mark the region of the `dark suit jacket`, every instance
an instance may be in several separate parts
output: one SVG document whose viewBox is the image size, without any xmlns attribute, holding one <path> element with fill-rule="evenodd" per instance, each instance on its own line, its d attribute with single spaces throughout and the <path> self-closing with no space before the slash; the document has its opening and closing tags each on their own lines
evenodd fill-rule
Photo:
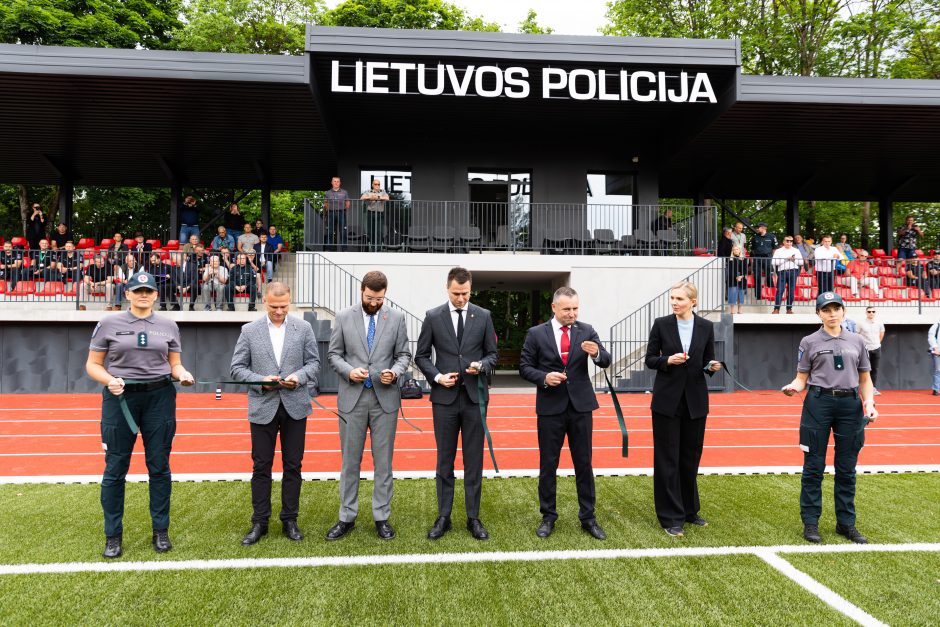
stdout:
<svg viewBox="0 0 940 627">
<path fill-rule="evenodd" d="M 650 332 L 645 361 L 647 368 L 657 370 L 653 391 L 651 411 L 669 416 L 675 416 L 681 398 L 684 393 L 692 418 L 703 418 L 708 415 L 709 401 L 704 369 L 708 362 L 714 359 L 714 331 L 712 322 L 695 314 L 692 339 L 687 361 L 681 365 L 669 365 L 667 361 L 669 356 L 683 351 L 675 315 L 668 315 L 656 319 Z"/>
<path fill-rule="evenodd" d="M 541 415 L 559 414 L 565 411 L 569 402 L 577 412 L 587 412 L 599 408 L 589 375 L 588 363 L 591 358 L 580 347 L 582 342 L 588 340 L 595 342 L 601 348 L 595 365 L 606 369 L 611 363 L 610 353 L 601 345 L 598 335 L 591 325 L 577 321 L 569 331 L 570 347 L 567 368 L 562 362 L 555 341 L 553 328 L 550 321 L 528 329 L 520 360 L 520 376 L 537 385 L 536 412 Z M 557 386 L 546 386 L 543 381 L 548 372 L 567 372 L 567 381 Z"/>
<path fill-rule="evenodd" d="M 483 376 L 487 376 L 494 368 L 498 357 L 495 331 L 490 312 L 470 303 L 465 316 L 462 343 L 458 346 L 449 303 L 427 311 L 416 347 L 415 362 L 427 379 L 431 387 L 430 399 L 432 403 L 451 404 L 458 398 L 459 386 L 447 387 L 434 383 L 435 376 L 442 373 L 458 372 L 471 401 L 478 402 L 479 392 L 478 375 L 471 375 L 464 372 L 471 362 L 481 361 Z M 488 389 L 484 386 L 484 400 L 488 399 Z M 435 352 L 435 361 L 431 360 L 432 346 Z"/>
<path fill-rule="evenodd" d="M 273 267 L 276 267 L 278 260 L 278 256 L 275 252 L 277 247 L 265 242 L 264 249 L 265 247 L 263 254 L 265 255 L 265 259 L 271 261 Z M 262 253 L 261 245 L 260 241 L 257 245 L 256 243 L 253 248 L 256 253 L 256 260 L 260 259 Z"/>
</svg>

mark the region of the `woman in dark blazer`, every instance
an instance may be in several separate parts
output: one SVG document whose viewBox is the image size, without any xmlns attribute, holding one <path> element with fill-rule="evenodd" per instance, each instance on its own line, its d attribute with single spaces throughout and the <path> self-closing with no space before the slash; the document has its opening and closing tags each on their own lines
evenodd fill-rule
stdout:
<svg viewBox="0 0 940 627">
<path fill-rule="evenodd" d="M 697 474 L 703 446 L 706 418 L 709 407 L 706 373 L 710 376 L 722 367 L 714 358 L 714 332 L 712 323 L 693 313 L 698 293 L 696 286 L 689 282 L 681 282 L 671 287 L 670 298 L 673 314 L 656 319 L 650 332 L 645 361 L 647 368 L 657 370 L 651 404 L 654 448 L 654 503 L 659 522 L 670 536 L 682 536 L 685 521 L 704 527 L 708 523 L 698 515 L 700 507 L 697 483 Z"/>
</svg>

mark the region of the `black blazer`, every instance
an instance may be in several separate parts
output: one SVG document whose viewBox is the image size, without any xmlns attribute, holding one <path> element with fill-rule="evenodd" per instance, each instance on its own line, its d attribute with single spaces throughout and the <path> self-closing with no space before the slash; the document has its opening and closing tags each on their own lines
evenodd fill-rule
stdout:
<svg viewBox="0 0 940 627">
<path fill-rule="evenodd" d="M 681 397 L 685 395 L 691 418 L 705 418 L 710 407 L 704 367 L 709 361 L 714 360 L 714 330 L 712 322 L 695 314 L 692 339 L 687 361 L 681 365 L 669 365 L 667 361 L 669 356 L 683 351 L 675 315 L 668 315 L 656 319 L 650 332 L 645 361 L 647 367 L 656 371 L 651 408 L 653 412 L 671 416 L 676 414 Z"/>
<path fill-rule="evenodd" d="M 570 347 L 567 367 L 562 362 L 557 347 L 551 321 L 528 329 L 520 360 L 520 375 L 537 386 L 536 403 L 536 414 L 547 415 L 564 413 L 569 403 L 578 412 L 587 412 L 599 408 L 588 370 L 588 363 L 591 358 L 580 347 L 582 342 L 588 340 L 595 342 L 600 347 L 596 365 L 606 369 L 611 363 L 610 354 L 602 345 L 596 332 L 591 325 L 577 321 L 569 331 Z M 546 386 L 543 381 L 548 372 L 567 372 L 567 381 L 557 386 Z"/>
<path fill-rule="evenodd" d="M 455 386 L 449 388 L 433 382 L 437 374 L 451 372 L 458 372 L 471 401 L 478 402 L 479 392 L 478 375 L 471 375 L 464 372 L 471 362 L 480 361 L 483 365 L 482 372 L 485 377 L 494 369 L 498 357 L 495 331 L 490 311 L 469 303 L 465 316 L 462 343 L 458 346 L 449 303 L 445 304 L 427 311 L 417 343 L 414 360 L 431 387 L 430 399 L 432 403 L 451 404 L 457 399 L 459 388 Z M 488 388 L 484 385 L 484 400 L 488 399 Z M 432 347 L 435 352 L 435 360 L 431 360 Z"/>
</svg>

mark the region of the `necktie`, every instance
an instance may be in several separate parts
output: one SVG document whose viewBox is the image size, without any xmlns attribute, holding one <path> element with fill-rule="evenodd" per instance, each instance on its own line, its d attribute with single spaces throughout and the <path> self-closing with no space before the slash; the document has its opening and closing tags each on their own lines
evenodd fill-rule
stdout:
<svg viewBox="0 0 940 627">
<path fill-rule="evenodd" d="M 570 339 L 568 326 L 562 326 L 561 328 L 562 334 L 560 342 L 560 351 L 563 364 L 567 365 L 568 358 L 570 347 Z"/>
<path fill-rule="evenodd" d="M 375 315 L 369 315 L 369 322 L 367 334 L 367 342 L 368 350 L 371 354 L 375 333 Z M 364 388 L 372 388 L 373 384 L 370 377 L 364 381 Z"/>
<path fill-rule="evenodd" d="M 464 323 L 462 315 L 463 311 L 462 309 L 456 309 L 456 310 L 458 316 L 456 332 L 458 346 L 461 346 L 464 329 Z"/>
</svg>

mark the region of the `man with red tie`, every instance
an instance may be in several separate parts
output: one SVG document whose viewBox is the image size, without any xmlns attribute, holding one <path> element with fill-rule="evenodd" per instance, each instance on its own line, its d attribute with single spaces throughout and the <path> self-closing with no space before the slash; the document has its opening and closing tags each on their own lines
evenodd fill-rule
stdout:
<svg viewBox="0 0 940 627">
<path fill-rule="evenodd" d="M 552 533 L 558 516 L 556 508 L 556 474 L 562 446 L 567 435 L 574 468 L 579 505 L 579 519 L 584 530 L 599 541 L 607 537 L 595 518 L 595 490 L 592 463 L 592 449 L 593 411 L 599 407 L 587 369 L 589 357 L 599 368 L 607 368 L 611 362 L 610 353 L 601 345 L 598 335 L 592 326 L 578 321 L 579 300 L 576 291 L 568 287 L 561 287 L 554 294 L 552 304 L 553 317 L 549 322 L 530 328 L 525 340 L 520 360 L 520 375 L 537 386 L 536 401 L 537 425 L 540 456 L 539 497 L 542 520 L 536 531 L 537 537 L 546 538 Z"/>
</svg>

